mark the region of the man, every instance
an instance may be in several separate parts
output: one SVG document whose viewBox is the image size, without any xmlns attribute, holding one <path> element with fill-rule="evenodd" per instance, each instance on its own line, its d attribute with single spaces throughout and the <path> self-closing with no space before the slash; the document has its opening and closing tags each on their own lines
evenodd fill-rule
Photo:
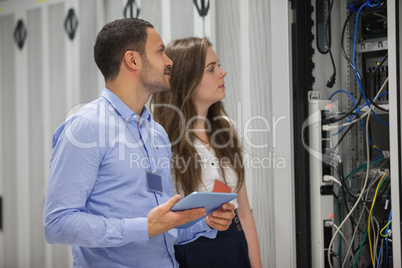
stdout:
<svg viewBox="0 0 402 268">
<path fill-rule="evenodd" d="M 169 90 L 169 67 L 173 64 L 164 52 L 164 45 L 159 35 L 150 23 L 139 19 L 123 19 L 106 24 L 98 35 L 94 49 L 95 60 L 106 81 L 106 86 L 100 98 L 87 105 L 71 117 L 56 130 L 53 139 L 49 178 L 44 211 L 44 225 L 47 242 L 72 245 L 74 267 L 177 267 L 173 245 L 187 243 L 201 236 L 214 238 L 218 230 L 227 230 L 234 215 L 234 205 L 226 203 L 217 211 L 187 229 L 173 229 L 178 226 L 196 219 L 205 215 L 205 209 L 201 208 L 178 212 L 173 212 L 169 209 L 180 200 L 180 196 L 172 196 L 172 189 L 170 169 L 171 152 L 169 140 L 163 128 L 152 120 L 150 114 L 145 105 L 151 94 Z"/>
</svg>

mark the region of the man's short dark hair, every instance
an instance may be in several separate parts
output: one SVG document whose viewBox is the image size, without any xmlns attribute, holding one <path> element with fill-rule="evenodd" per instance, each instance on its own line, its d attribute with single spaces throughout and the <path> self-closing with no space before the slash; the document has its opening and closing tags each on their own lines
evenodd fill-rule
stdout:
<svg viewBox="0 0 402 268">
<path fill-rule="evenodd" d="M 137 51 L 141 56 L 145 54 L 145 46 L 147 39 L 147 28 L 154 28 L 152 24 L 145 20 L 133 18 L 124 19 L 116 20 L 105 25 L 98 34 L 94 48 L 94 55 L 95 61 L 106 81 L 115 79 L 118 75 L 123 57 L 126 51 L 131 50 Z"/>
</svg>

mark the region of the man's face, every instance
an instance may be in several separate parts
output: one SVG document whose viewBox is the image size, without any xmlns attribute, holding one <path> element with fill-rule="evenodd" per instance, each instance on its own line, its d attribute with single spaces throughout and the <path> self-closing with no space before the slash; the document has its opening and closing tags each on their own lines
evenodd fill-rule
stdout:
<svg viewBox="0 0 402 268">
<path fill-rule="evenodd" d="M 170 77 L 170 73 L 169 68 L 173 63 L 167 56 L 164 51 L 165 47 L 162 41 L 160 36 L 156 30 L 152 28 L 147 28 L 147 40 L 145 48 L 146 53 L 142 58 L 142 63 L 141 82 L 145 89 L 151 93 L 155 93 L 167 91 L 169 89 L 170 85 L 169 81 Z"/>
</svg>

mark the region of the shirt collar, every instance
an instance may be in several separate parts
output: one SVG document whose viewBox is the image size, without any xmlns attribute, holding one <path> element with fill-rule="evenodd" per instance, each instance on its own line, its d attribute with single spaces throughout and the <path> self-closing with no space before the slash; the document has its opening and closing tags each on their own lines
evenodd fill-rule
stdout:
<svg viewBox="0 0 402 268">
<path fill-rule="evenodd" d="M 138 115 L 129 108 L 120 98 L 116 96 L 113 92 L 106 88 L 104 88 L 102 92 L 101 96 L 109 102 L 114 108 L 118 114 L 122 117 L 124 121 L 129 122 L 133 120 L 137 121 L 138 119 Z M 140 125 L 146 119 L 149 123 L 151 120 L 151 115 L 148 109 L 144 106 L 142 112 L 140 116 Z"/>
</svg>

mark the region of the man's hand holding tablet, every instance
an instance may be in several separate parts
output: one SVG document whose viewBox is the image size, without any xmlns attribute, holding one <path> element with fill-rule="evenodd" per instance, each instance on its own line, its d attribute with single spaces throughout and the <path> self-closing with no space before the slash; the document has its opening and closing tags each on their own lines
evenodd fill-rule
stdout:
<svg viewBox="0 0 402 268">
<path fill-rule="evenodd" d="M 206 215 L 182 225 L 175 228 L 187 228 L 203 218 L 207 216 L 206 221 L 210 227 L 220 231 L 226 230 L 229 226 L 234 216 L 234 205 L 231 203 L 227 203 L 229 202 L 237 197 L 237 193 L 227 193 L 205 192 L 193 192 L 175 204 L 171 209 L 171 211 L 183 211 L 196 208 L 205 208 Z"/>
</svg>

